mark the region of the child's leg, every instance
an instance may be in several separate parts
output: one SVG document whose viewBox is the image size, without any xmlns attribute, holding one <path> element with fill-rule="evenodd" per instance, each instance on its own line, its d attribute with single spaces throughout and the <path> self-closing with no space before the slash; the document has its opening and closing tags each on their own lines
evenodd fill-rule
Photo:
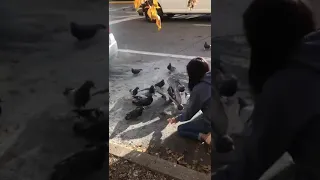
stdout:
<svg viewBox="0 0 320 180">
<path fill-rule="evenodd" d="M 203 119 L 198 119 L 200 120 L 194 120 L 184 124 L 178 126 L 178 133 L 180 136 L 196 140 L 198 140 L 202 141 L 202 134 L 206 134 L 206 133 L 210 132 L 210 125 L 206 124 Z"/>
</svg>

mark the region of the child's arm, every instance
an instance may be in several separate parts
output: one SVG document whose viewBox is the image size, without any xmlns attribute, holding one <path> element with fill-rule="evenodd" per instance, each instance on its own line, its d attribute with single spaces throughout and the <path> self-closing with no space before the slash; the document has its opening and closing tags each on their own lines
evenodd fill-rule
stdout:
<svg viewBox="0 0 320 180">
<path fill-rule="evenodd" d="M 180 115 L 176 117 L 177 121 L 186 121 L 191 119 L 202 107 L 205 102 L 209 99 L 210 99 L 211 93 L 211 89 L 203 86 L 207 86 L 205 85 L 199 84 L 199 85 L 195 87 L 192 91 L 188 102 L 187 105 L 183 111 Z"/>
</svg>

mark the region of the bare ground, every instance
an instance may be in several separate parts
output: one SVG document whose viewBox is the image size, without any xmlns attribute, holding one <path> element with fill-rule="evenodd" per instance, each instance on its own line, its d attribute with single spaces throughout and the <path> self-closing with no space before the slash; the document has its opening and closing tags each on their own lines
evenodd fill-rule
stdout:
<svg viewBox="0 0 320 180">
<path fill-rule="evenodd" d="M 119 157 L 109 154 L 109 179 L 114 180 L 177 180 L 177 179 L 152 171 L 151 171 L 145 167 L 139 165 Z"/>
</svg>

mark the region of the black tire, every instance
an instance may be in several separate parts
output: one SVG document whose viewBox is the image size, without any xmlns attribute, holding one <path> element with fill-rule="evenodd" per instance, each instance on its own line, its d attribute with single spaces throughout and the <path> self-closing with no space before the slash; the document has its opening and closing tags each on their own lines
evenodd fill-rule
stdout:
<svg viewBox="0 0 320 180">
<path fill-rule="evenodd" d="M 169 13 L 165 15 L 169 18 L 171 18 L 176 14 Z"/>
</svg>

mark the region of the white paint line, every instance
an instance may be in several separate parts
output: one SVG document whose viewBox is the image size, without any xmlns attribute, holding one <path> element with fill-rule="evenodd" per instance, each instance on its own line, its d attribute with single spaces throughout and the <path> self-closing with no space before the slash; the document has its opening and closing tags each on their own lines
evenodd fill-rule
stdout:
<svg viewBox="0 0 320 180">
<path fill-rule="evenodd" d="M 159 53 L 155 52 L 140 51 L 125 49 L 118 49 L 118 52 L 122 52 L 136 54 L 144 55 L 157 56 L 173 58 L 184 59 L 191 59 L 197 57 L 197 56 L 180 55 L 176 54 Z M 202 57 L 205 59 L 210 61 L 211 59 L 211 57 Z"/>
<path fill-rule="evenodd" d="M 194 26 L 207 27 L 211 27 L 211 24 L 193 24 Z"/>
<path fill-rule="evenodd" d="M 191 15 L 185 19 L 191 19 L 196 18 L 201 16 L 203 15 Z"/>
<path fill-rule="evenodd" d="M 127 21 L 138 19 L 144 18 L 140 16 L 136 16 L 138 17 L 130 17 L 118 20 L 114 20 L 109 22 L 109 25 L 112 25 Z"/>
</svg>

